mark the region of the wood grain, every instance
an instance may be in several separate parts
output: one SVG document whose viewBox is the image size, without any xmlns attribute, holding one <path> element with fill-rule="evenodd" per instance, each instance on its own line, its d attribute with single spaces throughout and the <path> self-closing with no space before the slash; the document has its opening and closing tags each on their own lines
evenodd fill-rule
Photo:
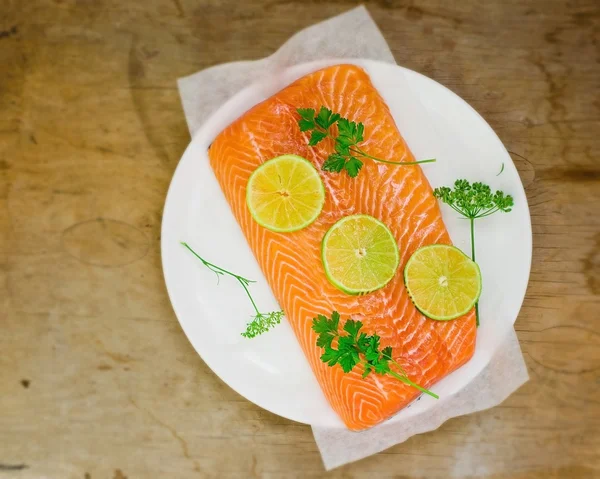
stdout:
<svg viewBox="0 0 600 479">
<path fill-rule="evenodd" d="M 0 322 L 0 478 L 313 478 L 325 476 L 310 428 L 275 417 L 241 398 L 216 378 L 189 345 L 172 311 L 163 284 L 159 247 L 161 212 L 170 177 L 189 139 L 174 80 L 220 62 L 259 58 L 270 54 L 296 30 L 355 6 L 356 1 L 277 0 L 149 0 L 143 3 L 129 0 L 4 0 L 0 9 Z M 365 1 L 400 63 L 437 80 L 470 102 L 492 125 L 512 155 L 525 183 L 533 221 L 534 253 L 530 288 L 516 325 L 532 380 L 498 408 L 446 422 L 438 431 L 416 437 L 381 454 L 331 472 L 328 477 L 408 477 L 577 478 L 600 477 L 600 205 L 600 9 L 597 0 L 461 1 Z"/>
</svg>

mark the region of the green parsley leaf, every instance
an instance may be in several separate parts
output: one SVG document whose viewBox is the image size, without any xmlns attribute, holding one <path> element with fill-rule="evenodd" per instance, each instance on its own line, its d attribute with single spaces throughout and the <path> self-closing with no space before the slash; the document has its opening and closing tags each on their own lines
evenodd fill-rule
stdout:
<svg viewBox="0 0 600 479">
<path fill-rule="evenodd" d="M 310 121 L 314 120 L 315 116 L 315 110 L 311 108 L 298 108 L 297 111 L 298 112 L 302 119 Z"/>
<path fill-rule="evenodd" d="M 300 130 L 304 132 L 305 131 L 311 130 L 315 128 L 315 110 L 310 108 L 303 109 L 299 108 L 297 111 L 301 117 L 299 121 Z"/>
<path fill-rule="evenodd" d="M 356 137 L 357 143 L 359 143 L 363 141 L 364 139 L 364 127 L 363 123 L 358 123 Z"/>
<path fill-rule="evenodd" d="M 338 348 L 340 351 L 345 352 L 351 351 L 354 347 L 355 342 L 353 337 L 349 336 L 339 336 L 338 343 Z"/>
<path fill-rule="evenodd" d="M 346 163 L 346 159 L 342 156 L 334 153 L 329 156 L 325 161 L 322 166 L 322 170 L 326 171 L 335 172 L 340 172 L 343 170 Z"/>
<path fill-rule="evenodd" d="M 381 360 L 376 363 L 375 362 L 374 369 L 377 374 L 384 374 L 388 372 L 389 372 L 390 368 L 389 367 L 388 360 L 382 359 Z"/>
<path fill-rule="evenodd" d="M 331 126 L 337 122 L 340 117 L 340 115 L 336 113 L 335 114 L 330 110 L 322 106 L 319 111 L 318 115 L 315 119 L 315 123 L 320 127 L 326 130 Z"/>
<path fill-rule="evenodd" d="M 389 346 L 382 350 L 382 354 L 384 358 L 385 357 L 389 359 L 392 359 L 392 348 Z"/>
<path fill-rule="evenodd" d="M 322 106 L 319 111 L 318 115 L 315 119 L 315 123 L 319 126 L 324 129 L 327 129 L 329 120 L 332 114 L 332 111 Z"/>
<path fill-rule="evenodd" d="M 345 156 L 350 156 L 350 147 L 355 144 L 352 139 L 348 137 L 338 136 L 335 141 L 335 149 L 338 154 Z"/>
<path fill-rule="evenodd" d="M 314 146 L 318 144 L 321 141 L 329 135 L 325 132 L 322 132 L 318 130 L 313 130 L 309 141 L 309 146 Z"/>
<path fill-rule="evenodd" d="M 330 332 L 337 333 L 338 326 L 339 322 L 339 314 L 336 315 L 332 314 L 332 320 L 323 315 L 319 315 L 313 319 L 312 329 L 318 334 Z"/>
<path fill-rule="evenodd" d="M 366 359 L 369 363 L 373 363 L 378 361 L 380 355 L 379 350 L 379 336 L 371 336 L 368 346 L 365 351 L 365 355 Z"/>
<path fill-rule="evenodd" d="M 345 324 L 343 329 L 348 333 L 353 342 L 357 341 L 356 340 L 356 337 L 359 331 L 362 327 L 363 326 L 362 322 L 349 319 Z"/>
<path fill-rule="evenodd" d="M 312 130 L 315 128 L 315 124 L 313 120 L 309 120 L 301 119 L 299 122 L 300 131 L 304 132 L 307 131 Z"/>
<path fill-rule="evenodd" d="M 351 178 L 355 178 L 358 174 L 363 165 L 362 161 L 355 157 L 350 157 L 350 159 L 345 163 L 344 168 L 348 174 Z"/>
<path fill-rule="evenodd" d="M 320 358 L 323 362 L 328 363 L 329 366 L 333 366 L 338 363 L 339 355 L 339 351 L 332 348 L 326 348 L 325 351 Z"/>
<path fill-rule="evenodd" d="M 331 333 L 324 332 L 319 335 L 317 339 L 317 346 L 322 348 L 325 349 L 331 348 L 332 343 L 335 338 L 335 336 Z"/>
<path fill-rule="evenodd" d="M 338 122 L 338 130 L 339 136 L 343 136 L 348 138 L 352 138 L 353 124 L 355 128 L 355 126 L 354 122 L 352 122 L 345 118 L 340 118 Z"/>
<path fill-rule="evenodd" d="M 360 333 L 360 335 L 356 341 L 357 346 L 361 351 L 365 351 L 369 346 L 370 342 L 365 332 L 362 333 Z"/>
<path fill-rule="evenodd" d="M 342 355 L 339 360 L 339 363 L 345 373 L 347 373 L 351 371 L 357 363 L 358 362 L 354 355 L 349 352 Z"/>
</svg>

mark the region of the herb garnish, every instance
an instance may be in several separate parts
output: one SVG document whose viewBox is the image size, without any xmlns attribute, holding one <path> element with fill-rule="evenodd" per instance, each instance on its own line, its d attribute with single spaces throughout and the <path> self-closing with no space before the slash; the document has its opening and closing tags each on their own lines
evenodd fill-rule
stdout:
<svg viewBox="0 0 600 479">
<path fill-rule="evenodd" d="M 382 375 L 388 374 L 409 385 L 437 399 L 439 396 L 411 381 L 402 367 L 392 356 L 392 347 L 386 347 L 380 350 L 380 338 L 377 334 L 369 335 L 359 330 L 363 327 L 362 322 L 348 319 L 343 326 L 343 331 L 347 334 L 341 334 L 338 330 L 340 316 L 337 311 L 333 311 L 330 319 L 323 315 L 313 318 L 312 329 L 319 335 L 316 344 L 325 350 L 320 359 L 330 366 L 340 365 L 345 373 L 350 372 L 358 363 L 364 367 L 363 378 L 367 377 L 371 372 Z M 337 349 L 332 345 L 337 338 Z M 396 368 L 399 372 L 394 371 L 392 367 Z"/>
<path fill-rule="evenodd" d="M 248 288 L 249 284 L 256 282 L 235 274 L 211 263 L 207 261 L 200 256 L 185 242 L 180 243 L 185 247 L 209 269 L 217 275 L 217 280 L 224 275 L 228 275 L 236 279 L 241 285 L 249 298 L 252 305 L 256 313 L 251 322 L 247 326 L 247 330 L 240 334 L 247 338 L 252 338 L 265 332 L 274 326 L 280 323 L 284 314 L 283 311 L 276 311 L 265 313 L 261 313 L 252 297 Z"/>
<path fill-rule="evenodd" d="M 330 154 L 321 167 L 325 171 L 340 173 L 343 169 L 352 178 L 356 177 L 363 165 L 361 158 L 367 158 L 383 163 L 395 165 L 412 165 L 435 162 L 435 159 L 431 159 L 412 162 L 396 162 L 378 158 L 368 154 L 357 145 L 364 141 L 364 123 L 356 123 L 344 118 L 338 113 L 334 113 L 330 110 L 322 106 L 317 114 L 313 108 L 297 108 L 300 118 L 298 122 L 301 131 L 311 131 L 309 146 L 314 146 L 326 138 L 334 138 L 335 146 L 335 153 Z M 337 123 L 338 135 L 333 137 L 329 129 Z"/>
<path fill-rule="evenodd" d="M 454 185 L 454 189 L 447 187 L 439 187 L 434 190 L 434 196 L 447 204 L 461 215 L 470 220 L 472 260 L 475 262 L 474 220 L 489 216 L 499 211 L 506 212 L 510 212 L 514 204 L 512 196 L 506 195 L 501 191 L 492 192 L 489 186 L 479 182 L 471 184 L 466 180 L 460 179 L 455 181 Z M 478 304 L 476 304 L 476 323 L 479 327 L 479 319 Z"/>
</svg>

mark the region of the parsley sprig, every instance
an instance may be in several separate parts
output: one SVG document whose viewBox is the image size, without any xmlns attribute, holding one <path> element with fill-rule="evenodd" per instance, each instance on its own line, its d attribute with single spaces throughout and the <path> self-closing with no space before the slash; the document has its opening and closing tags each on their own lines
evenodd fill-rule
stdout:
<svg viewBox="0 0 600 479">
<path fill-rule="evenodd" d="M 252 338 L 266 332 L 279 323 L 284 315 L 283 311 L 276 311 L 265 313 L 260 312 L 250 292 L 248 287 L 253 281 L 233 273 L 216 265 L 207 261 L 199 255 L 185 242 L 180 243 L 185 247 L 210 270 L 217 275 L 217 281 L 224 275 L 228 275 L 236 279 L 244 289 L 255 311 L 256 315 L 253 316 L 253 320 L 247 325 L 247 330 L 240 334 L 247 338 Z"/>
<path fill-rule="evenodd" d="M 343 335 L 339 330 L 340 314 L 334 310 L 330 318 L 320 315 L 313 319 L 312 328 L 318 335 L 316 345 L 325 350 L 320 359 L 331 367 L 339 364 L 344 372 L 348 373 L 357 365 L 362 365 L 364 369 L 363 379 L 371 373 L 382 375 L 387 374 L 439 400 L 439 396 L 411 381 L 402 367 L 392 356 L 392 347 L 386 347 L 380 350 L 380 338 L 377 334 L 369 335 L 360 331 L 363 326 L 363 322 L 348 319 L 343 326 Z M 337 348 L 332 344 L 337 338 Z"/>
<path fill-rule="evenodd" d="M 301 116 L 298 122 L 301 132 L 311 131 L 309 146 L 315 146 L 326 138 L 333 138 L 335 151 L 325 161 L 322 166 L 322 170 L 339 173 L 344 170 L 352 178 L 356 177 L 363 165 L 361 158 L 368 158 L 383 163 L 395 165 L 411 165 L 435 162 L 435 159 L 431 159 L 413 162 L 396 162 L 378 158 L 370 155 L 360 148 L 359 144 L 364 141 L 364 124 L 351 121 L 332 111 L 322 106 L 317 114 L 313 108 L 298 108 L 297 112 Z M 337 124 L 338 135 L 334 137 L 331 133 L 331 127 Z"/>
<path fill-rule="evenodd" d="M 492 192 L 489 186 L 479 182 L 471 184 L 466 179 L 460 179 L 455 181 L 453 189 L 449 187 L 439 187 L 434 190 L 434 196 L 450 206 L 453 209 L 464 217 L 470 220 L 471 247 L 472 253 L 472 260 L 475 261 L 474 221 L 491 215 L 499 211 L 504 212 L 510 212 L 514 204 L 512 196 L 506 195 L 501 191 Z M 479 317 L 478 304 L 476 304 L 476 323 L 479 327 Z"/>
</svg>

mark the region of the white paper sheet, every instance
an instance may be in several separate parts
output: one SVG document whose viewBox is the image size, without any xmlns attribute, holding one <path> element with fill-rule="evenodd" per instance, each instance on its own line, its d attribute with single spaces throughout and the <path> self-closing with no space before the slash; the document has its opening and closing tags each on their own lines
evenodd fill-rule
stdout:
<svg viewBox="0 0 600 479">
<path fill-rule="evenodd" d="M 348 12 L 300 31 L 286 42 L 272 55 L 262 60 L 230 63 L 215 66 L 179 80 L 178 85 L 190 133 L 194 134 L 206 119 L 227 99 L 247 85 L 295 64 L 330 58 L 365 58 L 394 63 L 394 58 L 384 38 L 364 7 L 359 7 Z M 496 354 L 488 366 L 464 389 L 455 395 L 441 399 L 434 409 L 418 416 L 394 423 L 384 423 L 367 431 L 357 433 L 345 430 L 312 427 L 326 470 L 364 458 L 405 441 L 412 436 L 437 429 L 447 419 L 493 407 L 501 402 L 528 380 L 527 371 L 515 332 L 511 330 L 507 335 L 504 345 Z"/>
</svg>

